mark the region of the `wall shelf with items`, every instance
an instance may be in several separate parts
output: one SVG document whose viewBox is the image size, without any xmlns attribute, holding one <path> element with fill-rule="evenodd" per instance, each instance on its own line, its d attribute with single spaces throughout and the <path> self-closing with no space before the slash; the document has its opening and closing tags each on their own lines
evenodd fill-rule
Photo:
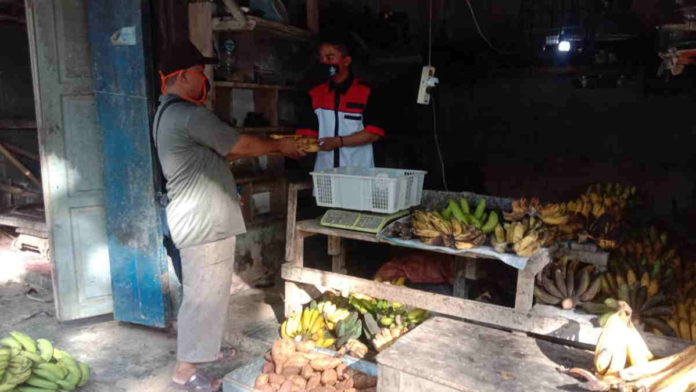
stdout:
<svg viewBox="0 0 696 392">
<path fill-rule="evenodd" d="M 283 120 L 280 119 L 280 106 L 297 102 L 293 94 L 302 94 L 301 90 L 290 85 L 283 79 L 266 78 L 263 68 L 258 69 L 256 63 L 252 63 L 249 51 L 232 49 L 240 62 L 226 70 L 224 54 L 220 54 L 222 67 L 217 78 L 211 66 L 206 66 L 206 73 L 212 85 L 208 107 L 222 120 L 234 126 L 240 133 L 265 137 L 271 134 L 294 134 L 293 120 L 294 110 L 283 106 Z M 251 34 L 271 33 L 276 41 L 281 38 L 291 38 L 295 45 L 302 45 L 300 41 L 311 37 L 312 33 L 308 30 L 282 23 L 272 21 L 245 14 L 235 0 L 219 0 L 222 12 L 214 14 L 215 4 L 209 1 L 189 3 L 189 31 L 192 42 L 207 56 L 216 56 L 213 43 L 229 36 L 244 37 L 243 42 L 260 37 Z M 287 192 L 287 182 L 284 157 L 278 155 L 255 158 L 243 158 L 230 163 L 243 203 L 242 210 L 248 227 L 256 227 L 259 223 L 285 219 Z M 307 15 L 317 15 L 318 5 L 313 1 L 307 1 Z M 253 47 L 254 50 L 263 50 L 263 47 Z M 314 17 L 307 19 L 315 21 Z"/>
</svg>

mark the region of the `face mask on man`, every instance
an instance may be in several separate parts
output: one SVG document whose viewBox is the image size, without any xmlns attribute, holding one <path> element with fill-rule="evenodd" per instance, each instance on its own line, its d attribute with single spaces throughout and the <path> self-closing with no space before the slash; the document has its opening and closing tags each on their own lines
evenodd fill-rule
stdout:
<svg viewBox="0 0 696 392">
<path fill-rule="evenodd" d="M 189 97 L 184 95 L 179 96 L 188 101 L 198 104 L 205 104 L 211 87 L 210 83 L 208 79 L 204 74 L 197 72 L 193 72 L 188 75 L 194 75 L 201 80 L 203 91 L 202 96 L 198 98 Z M 173 77 L 177 77 L 188 70 L 180 70 L 164 76 L 164 74 L 160 71 L 161 85 L 161 93 L 164 94 L 166 93 L 165 88 L 167 79 Z"/>
<path fill-rule="evenodd" d="M 327 79 L 330 79 L 334 77 L 339 71 L 339 64 L 337 63 L 320 63 L 319 66 L 321 70 L 321 75 Z"/>
</svg>

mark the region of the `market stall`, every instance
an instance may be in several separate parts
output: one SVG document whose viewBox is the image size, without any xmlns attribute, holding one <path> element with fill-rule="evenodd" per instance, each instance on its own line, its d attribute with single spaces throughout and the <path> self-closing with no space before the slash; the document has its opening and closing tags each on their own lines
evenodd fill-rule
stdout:
<svg viewBox="0 0 696 392">
<path fill-rule="evenodd" d="M 494 330 L 515 331 L 582 347 L 594 347 L 601 338 L 604 325 L 617 308 L 617 299 L 634 307 L 631 316 L 655 356 L 672 355 L 690 345 L 689 341 L 664 335 L 681 336 L 679 321 L 673 334 L 661 326 L 665 309 L 666 279 L 676 271 L 661 273 L 653 261 L 643 263 L 617 271 L 616 262 L 610 263 L 610 255 L 621 254 L 628 260 L 635 243 L 645 243 L 637 239 L 618 242 L 618 223 L 631 202 L 631 189 L 612 184 L 613 189 L 597 187 L 569 202 L 543 204 L 533 199 L 514 200 L 483 195 L 424 190 L 418 205 L 372 232 L 326 225 L 323 217 L 287 223 L 292 230 L 286 252 L 288 261 L 281 269 L 285 283 L 285 311 L 288 318 L 281 326 L 281 336 L 298 340 L 311 340 L 323 347 L 340 348 L 350 339 L 365 337 L 370 349 L 379 352 L 380 375 L 387 377 L 381 384 L 383 391 L 398 390 L 407 384 L 422 385 L 437 381 L 437 366 L 421 370 L 427 380 L 418 380 L 418 372 L 394 365 L 403 353 L 394 353 L 395 348 L 423 339 L 424 330 L 433 328 L 433 321 L 418 326 L 427 316 L 415 320 L 409 317 L 418 312 L 448 316 L 467 322 L 449 326 L 454 329 L 472 328 L 470 322 L 488 327 L 475 327 L 479 333 L 502 334 L 487 344 L 505 345 L 507 333 Z M 407 287 L 397 282 L 373 280 L 347 274 L 344 240 L 389 244 L 399 247 L 455 256 L 454 297 Z M 467 278 L 476 279 L 477 271 L 492 263 L 503 263 L 517 270 L 514 307 L 469 300 L 465 290 Z M 313 236 L 326 236 L 332 263 L 331 272 L 310 268 L 304 265 L 305 240 Z M 644 247 L 642 253 L 666 265 L 673 262 L 665 234 L 651 233 L 655 249 Z M 459 347 L 460 343 L 447 337 L 456 336 L 443 331 L 442 346 L 450 345 L 454 351 L 466 349 L 488 351 L 481 343 L 471 342 L 475 347 Z M 586 366 L 588 352 L 578 349 L 576 353 L 566 353 L 567 366 Z M 353 335 L 356 319 L 346 328 L 337 328 L 348 314 L 355 314 L 360 332 Z M 468 390 L 476 385 L 465 382 L 436 390 Z M 319 325 L 320 334 L 315 334 L 313 313 L 320 313 L 326 322 Z M 520 245 L 521 239 L 533 236 L 534 244 L 531 251 Z M 433 354 L 432 347 L 410 346 L 413 351 Z M 545 381 L 545 388 L 552 390 L 558 388 L 550 384 L 554 379 L 569 380 L 557 375 Z M 463 214 L 469 214 L 483 221 L 469 223 Z M 688 308 L 680 310 L 675 306 L 677 318 L 686 313 L 688 323 Z M 542 365 L 549 374 L 556 371 L 550 362 Z M 517 389 L 524 390 L 532 385 L 517 382 Z M 565 350 L 557 343 L 548 350 Z M 535 357 L 534 353 L 526 351 L 520 355 Z M 454 204 L 463 211 L 449 211 Z M 531 344 L 520 337 L 522 347 Z M 428 334 L 437 340 L 435 331 L 429 330 Z M 450 360 L 452 371 L 459 366 Z M 306 185 L 293 189 L 308 189 Z"/>
</svg>

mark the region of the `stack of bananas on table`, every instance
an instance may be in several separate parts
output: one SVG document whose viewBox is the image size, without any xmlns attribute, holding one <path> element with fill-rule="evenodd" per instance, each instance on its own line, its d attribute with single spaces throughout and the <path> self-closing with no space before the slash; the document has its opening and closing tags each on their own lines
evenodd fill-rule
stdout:
<svg viewBox="0 0 696 392">
<path fill-rule="evenodd" d="M 480 230 L 485 234 L 491 233 L 499 221 L 499 217 L 497 212 L 493 210 L 487 210 L 487 201 L 482 197 L 474 207 L 471 206 L 467 198 L 462 197 L 458 200 L 452 199 L 448 200 L 448 206 L 439 214 L 446 219 L 454 218 L 463 225 L 468 226 L 472 226 Z"/>
<path fill-rule="evenodd" d="M 517 221 L 509 223 L 499 224 L 495 227 L 491 240 L 491 243 L 496 251 L 500 253 L 504 253 L 511 249 L 519 256 L 524 257 L 529 257 L 538 250 L 543 247 L 551 245 L 555 241 L 555 236 L 553 231 L 544 226 L 541 220 L 533 216 L 529 216 Z"/>
<path fill-rule="evenodd" d="M 656 359 L 631 321 L 631 309 L 625 302 L 618 302 L 618 309 L 608 319 L 599 337 L 594 356 L 594 372 L 579 368 L 567 369 L 560 367 L 559 371 L 569 374 L 585 381 L 580 387 L 585 390 L 598 391 L 608 391 L 612 390 L 623 391 L 668 392 L 692 392 L 696 386 L 696 346 L 692 346 L 676 354 L 660 359 Z"/>
<path fill-rule="evenodd" d="M 426 244 L 436 246 L 445 246 L 463 250 L 479 246 L 486 240 L 486 234 L 474 226 L 464 224 L 455 218 L 446 219 L 439 214 L 431 211 L 415 210 L 412 215 L 411 223 L 413 234 Z"/>
<path fill-rule="evenodd" d="M 527 217 L 537 217 L 544 223 L 551 226 L 568 224 L 569 217 L 566 205 L 562 203 L 553 203 L 542 205 L 538 198 L 522 198 L 518 200 L 513 200 L 511 204 L 512 210 L 503 213 L 504 220 L 514 222 L 519 221 Z"/>
<path fill-rule="evenodd" d="M 674 335 L 683 339 L 690 340 L 696 343 L 696 298 L 689 298 L 673 306 L 673 313 L 667 322 L 674 332 Z"/>
<path fill-rule="evenodd" d="M 293 338 L 305 341 L 310 340 L 314 342 L 317 347 L 329 347 L 334 344 L 335 338 L 331 337 L 326 329 L 326 323 L 323 315 L 321 311 L 315 307 L 312 308 L 308 307 L 299 312 L 295 312 L 282 323 L 280 329 L 280 335 L 284 338 Z"/>
<path fill-rule="evenodd" d="M 0 391 L 36 392 L 67 391 L 83 386 L 88 382 L 91 372 L 89 366 L 72 358 L 68 353 L 53 347 L 52 343 L 44 338 L 35 340 L 20 332 L 14 331 L 0 340 Z"/>
<path fill-rule="evenodd" d="M 566 211 L 571 216 L 567 223 L 559 226 L 559 230 L 565 235 L 563 239 L 576 239 L 580 242 L 585 242 L 588 238 L 594 240 L 602 249 L 614 249 L 618 244 L 623 216 L 631 198 L 635 193 L 635 187 L 631 187 L 610 183 L 592 185 L 578 199 L 565 203 Z"/>
<path fill-rule="evenodd" d="M 556 305 L 560 304 L 563 309 L 572 309 L 576 306 L 593 300 L 599 292 L 601 281 L 599 274 L 594 274 L 594 266 L 588 265 L 580 268 L 580 263 L 575 260 L 569 260 L 565 256 L 546 267 L 541 273 L 537 275 L 534 290 L 534 295 L 537 300 L 542 303 L 552 305 Z"/>
</svg>

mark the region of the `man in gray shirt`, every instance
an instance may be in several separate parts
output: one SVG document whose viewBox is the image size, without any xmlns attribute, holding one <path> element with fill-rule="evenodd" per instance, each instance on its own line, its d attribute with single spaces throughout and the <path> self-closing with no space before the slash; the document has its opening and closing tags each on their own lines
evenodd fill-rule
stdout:
<svg viewBox="0 0 696 392">
<path fill-rule="evenodd" d="M 203 64 L 210 62 L 188 41 L 175 44 L 164 53 L 160 66 L 162 94 L 153 129 L 153 134 L 169 200 L 166 210 L 167 221 L 173 241 L 181 253 L 183 276 L 183 299 L 178 315 L 177 362 L 173 377 L 174 387 L 190 391 L 214 391 L 220 389 L 220 380 L 213 380 L 195 365 L 220 359 L 220 350 L 226 319 L 233 268 L 236 236 L 246 232 L 235 184 L 228 161 L 244 157 L 278 154 L 297 159 L 305 154 L 293 139 L 270 140 L 242 134 L 223 122 L 204 106 L 210 85 L 203 72 Z"/>
</svg>

